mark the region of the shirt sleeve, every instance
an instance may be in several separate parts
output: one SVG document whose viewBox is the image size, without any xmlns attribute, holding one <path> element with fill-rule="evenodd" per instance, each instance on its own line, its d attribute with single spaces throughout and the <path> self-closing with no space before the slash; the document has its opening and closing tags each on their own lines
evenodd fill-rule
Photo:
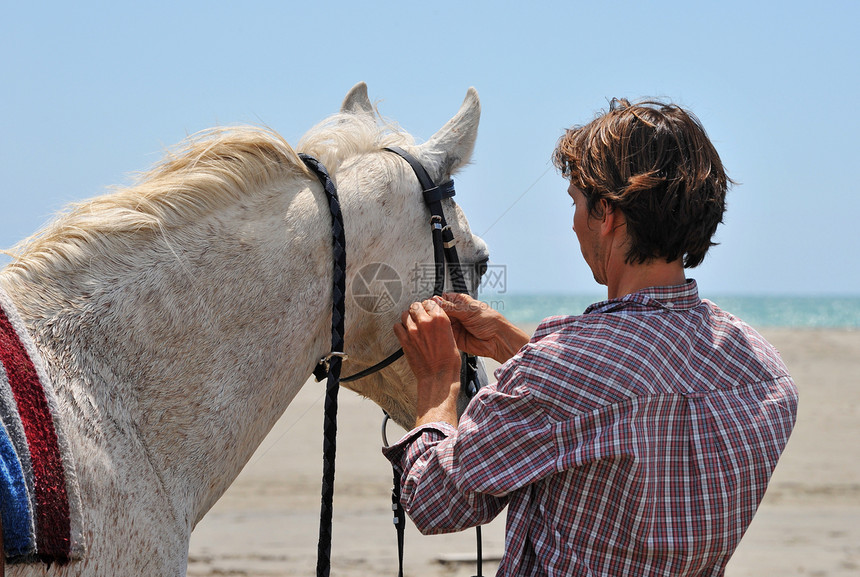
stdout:
<svg viewBox="0 0 860 577">
<path fill-rule="evenodd" d="M 472 399 L 457 428 L 445 423 L 433 423 L 414 429 L 395 445 L 382 451 L 401 473 L 401 501 L 405 509 L 422 533 L 431 534 L 457 531 L 489 522 L 505 507 L 511 492 L 554 472 L 556 468 L 556 459 L 553 427 L 540 408 L 533 403 L 527 388 L 509 382 L 502 391 L 496 383 L 484 388 Z"/>
</svg>

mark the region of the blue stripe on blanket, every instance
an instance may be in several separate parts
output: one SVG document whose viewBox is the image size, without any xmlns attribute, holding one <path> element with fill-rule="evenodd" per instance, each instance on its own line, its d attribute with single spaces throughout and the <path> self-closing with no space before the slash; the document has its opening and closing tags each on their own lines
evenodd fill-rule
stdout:
<svg viewBox="0 0 860 577">
<path fill-rule="evenodd" d="M 36 548 L 33 517 L 22 467 L 10 438 L 4 425 L 0 421 L 0 517 L 2 517 L 3 535 L 3 543 L 7 555 L 13 557 L 32 554 Z"/>
</svg>

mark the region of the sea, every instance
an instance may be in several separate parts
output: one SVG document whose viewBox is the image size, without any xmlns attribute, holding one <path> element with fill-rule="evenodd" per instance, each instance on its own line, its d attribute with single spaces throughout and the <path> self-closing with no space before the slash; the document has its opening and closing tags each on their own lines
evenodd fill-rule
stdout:
<svg viewBox="0 0 860 577">
<path fill-rule="evenodd" d="M 700 294 L 702 298 L 709 300 L 756 328 L 803 328 L 860 329 L 860 296 L 835 297 L 831 296 L 725 296 Z M 484 293 L 478 297 L 516 324 L 536 324 L 546 317 L 556 315 L 579 315 L 591 304 L 604 300 L 606 296 L 594 295 L 512 294 Z"/>
</svg>

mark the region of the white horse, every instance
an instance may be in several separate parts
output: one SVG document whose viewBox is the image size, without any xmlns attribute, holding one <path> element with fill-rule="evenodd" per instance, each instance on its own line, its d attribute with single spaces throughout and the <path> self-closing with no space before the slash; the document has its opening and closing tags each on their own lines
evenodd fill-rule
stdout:
<svg viewBox="0 0 860 577">
<path fill-rule="evenodd" d="M 330 347 L 332 252 L 329 208 L 319 183 L 280 135 L 262 128 L 241 127 L 208 131 L 191 139 L 133 186 L 73 206 L 38 233 L 11 249 L 15 260 L 0 272 L 0 281 L 40 355 L 56 397 L 57 416 L 74 463 L 80 493 L 81 556 L 65 565 L 7 565 L 8 575 L 185 575 L 190 532 L 231 484 Z M 481 110 L 476 91 L 470 88 L 458 113 L 428 141 L 417 146 L 410 136 L 376 119 L 363 82 L 347 94 L 340 113 L 314 127 L 296 148 L 321 160 L 339 187 L 347 241 L 346 375 L 376 363 L 398 347 L 391 328 L 409 302 L 429 297 L 419 264 L 433 263 L 428 214 L 415 176 L 405 160 L 381 148 L 397 144 L 417 156 L 437 183 L 470 160 Z M 350 388 L 376 402 L 405 428 L 414 422 L 414 379 L 403 360 L 375 375 L 351 384 Z M 357 272 L 370 263 L 385 263 L 402 279 L 399 298 L 389 309 L 366 310 L 351 296 Z M 442 202 L 465 264 L 487 260 L 486 244 L 471 233 L 465 217 L 452 199 Z"/>
</svg>

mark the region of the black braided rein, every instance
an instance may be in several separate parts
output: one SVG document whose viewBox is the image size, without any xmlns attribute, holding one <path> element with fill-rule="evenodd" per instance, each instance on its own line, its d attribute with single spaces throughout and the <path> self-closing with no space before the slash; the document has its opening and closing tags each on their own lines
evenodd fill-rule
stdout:
<svg viewBox="0 0 860 577">
<path fill-rule="evenodd" d="M 337 355 L 331 355 L 328 359 L 328 369 L 325 406 L 323 454 L 323 471 L 317 569 L 317 577 L 328 577 L 330 572 L 331 541 L 337 428 L 337 406 L 342 357 Z M 331 352 L 343 352 L 344 342 L 345 295 L 346 277 L 346 245 L 343 221 L 340 204 L 335 185 L 325 168 L 319 161 L 309 155 L 299 154 L 300 158 L 317 177 L 322 185 L 327 197 L 332 218 L 333 269 L 332 321 Z"/>
</svg>

